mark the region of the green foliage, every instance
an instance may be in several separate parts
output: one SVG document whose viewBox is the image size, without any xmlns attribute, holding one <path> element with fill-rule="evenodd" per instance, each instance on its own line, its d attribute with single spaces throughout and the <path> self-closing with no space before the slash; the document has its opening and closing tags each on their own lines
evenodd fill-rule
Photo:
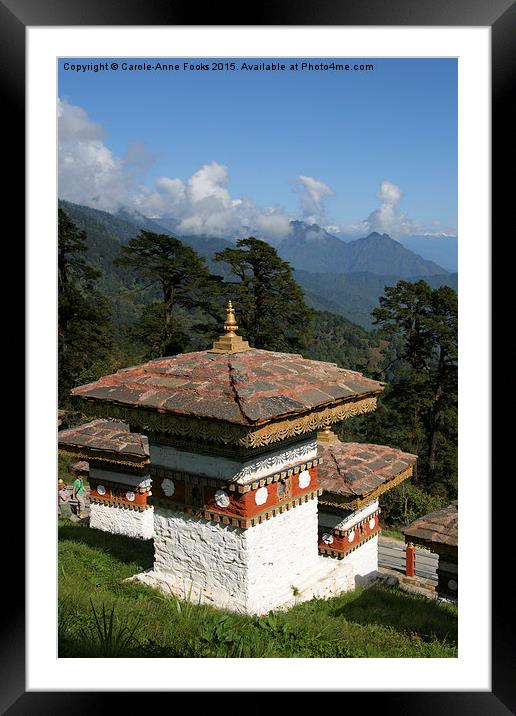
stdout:
<svg viewBox="0 0 516 716">
<path fill-rule="evenodd" d="M 123 656 L 134 642 L 136 642 L 135 633 L 138 625 L 129 625 L 121 621 L 119 617 L 115 620 L 115 608 L 113 605 L 108 615 L 104 602 L 98 615 L 92 600 L 91 607 L 94 619 L 94 630 L 81 628 L 79 633 L 86 648 L 91 651 L 92 655 L 103 657 L 114 657 Z"/>
<path fill-rule="evenodd" d="M 396 433 L 398 438 L 393 444 L 419 455 L 415 481 L 423 485 L 430 491 L 435 490 L 451 499 L 456 498 L 457 409 L 457 296 L 455 291 L 448 287 L 431 288 L 424 280 L 413 283 L 399 281 L 394 287 L 385 287 L 385 295 L 380 298 L 380 306 L 373 311 L 374 322 L 382 326 L 384 334 L 394 337 L 391 347 L 395 354 L 384 369 L 386 374 L 390 371 L 390 385 L 376 419 L 377 432 Z"/>
<path fill-rule="evenodd" d="M 338 316 L 327 311 L 316 311 L 313 316 L 312 327 L 313 337 L 309 345 L 302 351 L 305 357 L 323 361 L 334 362 L 343 367 L 354 370 L 369 372 L 374 361 L 373 352 L 377 342 L 373 336 L 360 327 L 355 325 L 342 316 Z"/>
<path fill-rule="evenodd" d="M 270 245 L 253 237 L 238 240 L 236 247 L 226 249 L 216 254 L 215 259 L 227 263 L 238 281 L 230 286 L 229 292 L 235 302 L 241 334 L 248 339 L 252 347 L 278 351 L 299 352 L 307 343 L 307 329 L 310 323 L 311 311 L 305 304 L 302 291 L 293 278 L 291 266 L 280 258 L 275 249 Z"/>
<path fill-rule="evenodd" d="M 89 370 L 96 361 L 104 359 L 113 346 L 110 332 L 110 310 L 108 300 L 94 288 L 99 274 L 86 263 L 84 256 L 86 249 L 84 232 L 79 230 L 62 209 L 59 209 L 58 236 L 58 323 L 59 403 L 63 407 L 69 404 L 69 390 L 78 382 L 80 374 Z"/>
<path fill-rule="evenodd" d="M 448 500 L 447 496 L 441 496 L 437 494 L 431 494 L 428 491 L 409 482 L 405 482 L 384 494 L 381 499 L 382 519 L 388 523 L 401 526 L 405 526 L 422 516 L 437 510 L 445 506 Z"/>
<path fill-rule="evenodd" d="M 219 278 L 210 275 L 202 258 L 190 247 L 168 234 L 158 234 L 142 229 L 137 237 L 131 239 L 127 245 L 122 247 L 122 255 L 114 264 L 131 268 L 143 279 L 147 282 L 145 288 L 153 287 L 159 289 L 161 299 L 143 307 L 138 320 L 132 330 L 132 335 L 146 347 L 145 357 L 149 358 L 173 354 L 185 350 L 188 344 L 188 336 L 179 319 L 177 310 L 178 306 L 190 310 L 201 310 L 205 316 L 211 317 L 216 321 L 220 321 L 221 310 L 217 303 L 220 282 Z"/>
</svg>

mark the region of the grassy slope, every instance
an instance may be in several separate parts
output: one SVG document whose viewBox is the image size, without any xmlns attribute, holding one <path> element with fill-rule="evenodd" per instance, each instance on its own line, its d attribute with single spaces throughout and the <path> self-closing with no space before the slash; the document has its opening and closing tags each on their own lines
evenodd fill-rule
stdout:
<svg viewBox="0 0 516 716">
<path fill-rule="evenodd" d="M 352 592 L 326 601 L 315 600 L 265 618 L 242 616 L 221 612 L 208 607 L 179 602 L 150 588 L 122 580 L 152 566 L 153 544 L 107 534 L 64 520 L 59 520 L 59 544 L 60 656 L 211 657 L 457 657 L 457 611 L 455 607 L 406 594 L 393 588 L 379 587 Z M 110 609 L 115 607 L 112 638 L 101 638 L 103 604 L 109 625 Z M 96 627 L 90 597 L 101 624 L 100 632 Z M 133 628 L 137 629 L 131 639 L 128 634 Z"/>
</svg>

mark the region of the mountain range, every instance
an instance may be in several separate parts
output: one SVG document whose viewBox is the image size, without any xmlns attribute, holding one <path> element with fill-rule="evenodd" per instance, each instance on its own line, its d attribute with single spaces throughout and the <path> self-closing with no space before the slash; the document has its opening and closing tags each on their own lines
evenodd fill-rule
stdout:
<svg viewBox="0 0 516 716">
<path fill-rule="evenodd" d="M 318 310 L 324 310 L 338 314 L 367 329 L 371 328 L 370 313 L 387 285 L 395 285 L 399 279 L 414 281 L 423 279 L 433 286 L 448 285 L 457 288 L 457 274 L 449 272 L 438 264 L 423 258 L 386 234 L 372 233 L 366 237 L 346 242 L 334 236 L 315 224 L 309 225 L 301 221 L 292 221 L 290 235 L 285 240 L 272 242 L 281 257 L 293 266 L 296 279 L 305 291 L 307 303 Z M 173 235 L 192 247 L 205 258 L 212 272 L 227 277 L 229 270 L 220 262 L 214 261 L 214 255 L 225 248 L 235 246 L 232 241 L 206 236 L 181 236 L 176 232 L 177 222 L 173 219 L 156 219 L 147 217 L 137 212 L 119 211 L 116 215 L 60 200 L 59 204 L 79 228 L 86 231 L 89 261 L 102 271 L 101 288 L 112 296 L 134 288 L 134 278 L 129 278 L 126 268 L 113 266 L 113 259 L 120 254 L 120 247 L 137 234 L 140 229 Z M 122 320 L 127 307 L 119 315 Z"/>
<path fill-rule="evenodd" d="M 407 278 L 445 274 L 448 272 L 436 263 L 424 259 L 387 235 L 374 232 L 365 237 L 346 242 L 332 235 L 317 225 L 309 225 L 301 221 L 291 221 L 291 232 L 287 238 L 274 244 L 282 258 L 290 262 L 294 268 L 307 271 L 314 271 L 319 273 L 330 272 L 345 274 L 360 272 L 368 272 L 383 275 L 395 275 L 401 278 Z"/>
</svg>

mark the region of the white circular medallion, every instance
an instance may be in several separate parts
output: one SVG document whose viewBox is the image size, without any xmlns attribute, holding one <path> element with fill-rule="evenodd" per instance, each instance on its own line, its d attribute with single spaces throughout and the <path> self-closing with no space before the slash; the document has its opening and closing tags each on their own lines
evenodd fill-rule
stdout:
<svg viewBox="0 0 516 716">
<path fill-rule="evenodd" d="M 376 522 L 375 518 L 373 517 L 369 522 L 369 527 L 371 530 L 374 529 Z"/>
<path fill-rule="evenodd" d="M 350 543 L 353 542 L 355 536 L 355 532 L 353 529 L 348 535 L 348 540 Z"/>
<path fill-rule="evenodd" d="M 129 491 L 125 493 L 126 498 L 130 501 L 134 501 L 135 499 L 135 493 L 131 491 Z"/>
<path fill-rule="evenodd" d="M 267 501 L 268 495 L 268 491 L 266 487 L 261 487 L 256 491 L 255 496 L 255 501 L 257 505 L 262 505 Z"/>
<path fill-rule="evenodd" d="M 310 483 L 311 478 L 310 475 L 309 471 L 305 470 L 299 473 L 299 487 L 302 489 L 307 488 Z"/>
<path fill-rule="evenodd" d="M 173 481 L 167 478 L 166 478 L 162 481 L 161 486 L 163 491 L 166 496 L 170 497 L 174 494 L 175 490 L 175 486 Z"/>
<path fill-rule="evenodd" d="M 458 584 L 457 583 L 455 580 L 449 580 L 448 583 L 448 588 L 452 591 L 456 591 L 457 589 Z"/>
<path fill-rule="evenodd" d="M 103 485 L 99 484 L 97 487 L 97 493 L 101 495 L 104 495 L 106 491 L 105 487 Z"/>
<path fill-rule="evenodd" d="M 229 496 L 226 492 L 222 490 L 218 490 L 215 494 L 214 498 L 216 503 L 219 507 L 224 508 L 228 506 L 230 502 L 230 500 Z"/>
<path fill-rule="evenodd" d="M 332 534 L 328 533 L 323 533 L 322 538 L 323 541 L 327 544 L 332 544 L 333 542 L 333 538 Z"/>
</svg>

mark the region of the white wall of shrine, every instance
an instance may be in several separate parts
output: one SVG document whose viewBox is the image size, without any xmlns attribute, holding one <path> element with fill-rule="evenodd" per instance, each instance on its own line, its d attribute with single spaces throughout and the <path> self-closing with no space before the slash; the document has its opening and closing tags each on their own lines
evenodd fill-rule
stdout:
<svg viewBox="0 0 516 716">
<path fill-rule="evenodd" d="M 154 508 L 150 506 L 146 509 L 142 511 L 133 510 L 128 508 L 116 506 L 94 503 L 90 503 L 90 516 L 89 527 L 114 534 L 124 535 L 130 537 L 144 539 L 151 539 L 154 535 Z"/>
<path fill-rule="evenodd" d="M 180 597 L 188 597 L 195 603 L 203 603 L 244 613 L 264 614 L 272 609 L 285 608 L 303 600 L 318 596 L 324 598 L 354 588 L 354 575 L 352 567 L 319 556 L 317 546 L 317 500 L 311 500 L 246 530 L 155 507 L 154 533 L 155 557 L 153 571 L 136 576 L 140 580 L 173 592 Z"/>
<path fill-rule="evenodd" d="M 316 439 L 303 439 L 280 449 L 277 448 L 246 459 L 232 459 L 224 456 L 203 454 L 188 451 L 150 441 L 150 458 L 153 465 L 226 480 L 230 480 L 239 484 L 244 484 L 316 458 L 317 454 L 317 444 Z"/>
<path fill-rule="evenodd" d="M 343 562 L 352 566 L 355 577 L 362 577 L 370 575 L 378 571 L 378 535 L 376 535 L 343 558 Z"/>
</svg>

